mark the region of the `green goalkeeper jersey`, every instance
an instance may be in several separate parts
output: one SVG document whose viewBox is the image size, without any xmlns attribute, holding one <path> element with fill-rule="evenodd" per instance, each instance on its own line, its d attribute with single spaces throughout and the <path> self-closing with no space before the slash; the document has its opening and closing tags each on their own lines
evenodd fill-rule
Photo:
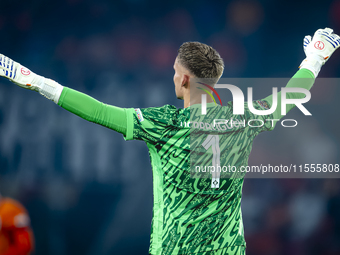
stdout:
<svg viewBox="0 0 340 255">
<path fill-rule="evenodd" d="M 208 163 L 218 156 L 221 166 L 228 165 L 239 167 L 247 164 L 254 137 L 261 132 L 273 129 L 273 123 L 264 120 L 269 118 L 274 119 L 281 119 L 280 99 L 276 111 L 270 116 L 255 116 L 245 106 L 245 114 L 241 116 L 233 116 L 231 103 L 224 107 L 209 103 L 205 117 L 198 113 L 201 108 L 193 106 L 182 110 L 170 105 L 141 109 L 123 109 L 101 103 L 83 94 L 65 87 L 58 104 L 64 108 L 88 120 L 105 126 L 122 133 L 127 141 L 135 139 L 145 141 L 148 146 L 153 173 L 153 186 L 154 202 L 151 235 L 150 253 L 155 255 L 186 254 L 208 254 L 226 249 L 245 246 L 241 209 L 241 202 L 243 179 L 243 175 L 231 176 L 200 176 L 196 177 L 194 163 Z M 261 127 L 253 128 L 248 125 L 239 125 L 232 128 L 221 128 L 198 131 L 193 123 L 211 123 L 212 119 L 236 119 L 241 123 L 250 119 L 260 119 L 265 123 Z M 300 78 L 310 78 L 305 82 L 295 82 L 300 79 L 291 79 L 287 86 L 310 89 L 314 81 L 314 77 L 310 71 L 302 69 L 293 77 Z M 272 97 L 270 96 L 262 100 L 253 102 L 254 108 L 264 110 L 272 105 Z M 292 98 L 302 96 L 295 93 L 286 94 Z M 292 109 L 293 105 L 288 105 L 287 112 Z"/>
<path fill-rule="evenodd" d="M 247 108 L 243 116 L 233 115 L 233 108 L 231 103 L 226 106 L 222 106 L 209 103 L 206 115 L 201 115 L 200 105 L 195 105 L 181 110 L 168 104 L 162 107 L 141 109 L 128 109 L 127 114 L 127 140 L 136 139 L 145 141 L 148 147 L 153 171 L 154 203 L 150 254 L 193 254 L 210 251 L 215 251 L 231 246 L 245 245 L 241 208 L 241 203 L 243 176 L 224 178 L 213 178 L 220 183 L 215 187 L 210 176 L 195 176 L 195 162 L 205 161 L 199 165 L 211 165 L 214 153 L 209 147 L 218 145 L 219 149 L 220 166 L 225 166 L 231 164 L 239 169 L 241 165 L 247 165 L 254 137 L 259 133 L 272 128 L 272 123 L 264 121 L 271 116 L 255 116 Z M 211 127 L 214 119 L 239 120 L 234 127 L 226 125 L 214 130 L 194 128 L 194 123 L 199 123 L 205 127 L 207 122 Z M 260 128 L 255 128 L 245 124 L 251 119 L 263 120 L 265 124 Z M 254 108 L 265 110 L 266 101 L 253 101 Z M 218 144 L 206 145 L 208 136 L 218 136 Z"/>
<path fill-rule="evenodd" d="M 204 178 L 191 178 L 190 166 L 191 130 L 186 124 L 192 119 L 190 108 L 180 109 L 170 105 L 157 108 L 131 109 L 127 110 L 127 132 L 126 139 L 133 139 L 144 140 L 148 146 L 153 172 L 153 182 L 154 202 L 150 254 L 193 254 L 202 252 L 222 249 L 228 246 L 245 245 L 241 212 L 241 199 L 243 179 L 239 178 L 222 179 L 220 189 L 212 189 L 210 183 L 212 179 Z M 244 144 L 243 147 L 247 148 L 251 147 L 252 139 L 239 136 L 234 142 Z M 227 140 L 234 140 L 235 134 L 230 133 Z M 244 160 L 244 153 L 238 153 L 239 160 Z M 207 109 L 213 110 L 222 106 L 213 106 Z"/>
</svg>

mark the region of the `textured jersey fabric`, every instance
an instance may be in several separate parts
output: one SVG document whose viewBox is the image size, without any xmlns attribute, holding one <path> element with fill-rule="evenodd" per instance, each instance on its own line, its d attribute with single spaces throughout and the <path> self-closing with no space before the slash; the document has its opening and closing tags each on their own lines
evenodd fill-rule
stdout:
<svg viewBox="0 0 340 255">
<path fill-rule="evenodd" d="M 278 106 L 275 112 L 269 116 L 257 116 L 250 112 L 245 104 L 245 115 L 233 115 L 232 103 L 222 107 L 214 104 L 208 104 L 207 113 L 204 117 L 200 113 L 200 106 L 180 109 L 170 105 L 140 109 L 124 109 L 103 104 L 86 95 L 70 89 L 64 88 L 58 104 L 64 108 L 87 120 L 97 123 L 122 133 L 126 140 L 144 140 L 148 146 L 153 173 L 153 186 L 154 202 L 151 235 L 150 253 L 156 255 L 165 254 L 214 254 L 225 250 L 232 251 L 236 254 L 243 254 L 245 245 L 241 209 L 241 202 L 243 179 L 243 174 L 218 176 L 213 176 L 209 173 L 196 177 L 194 163 L 206 163 L 217 159 L 221 165 L 229 165 L 239 167 L 247 165 L 249 156 L 254 138 L 261 132 L 274 129 L 275 124 L 265 119 L 281 119 L 281 98 L 278 92 Z M 299 87 L 310 89 L 315 81 L 312 73 L 305 69 L 300 69 L 293 78 L 305 78 L 291 80 L 286 87 Z M 221 119 L 232 119 L 242 124 L 252 119 L 263 121 L 263 125 L 257 128 L 253 128 L 248 125 L 240 125 L 230 128 L 221 126 L 211 129 L 211 123 L 214 118 Z M 254 109 L 264 110 L 272 105 L 274 99 L 270 96 L 262 100 L 253 101 Z M 300 98 L 304 96 L 296 93 L 288 93 L 287 98 Z M 293 108 L 293 105 L 288 105 L 286 112 Z"/>
</svg>

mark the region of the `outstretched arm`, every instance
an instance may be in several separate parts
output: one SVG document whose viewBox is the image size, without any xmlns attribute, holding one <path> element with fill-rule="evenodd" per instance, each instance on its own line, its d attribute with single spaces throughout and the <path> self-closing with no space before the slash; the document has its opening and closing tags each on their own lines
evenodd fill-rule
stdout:
<svg viewBox="0 0 340 255">
<path fill-rule="evenodd" d="M 48 79 L 34 73 L 25 67 L 1 54 L 0 55 L 0 75 L 8 79 L 22 88 L 33 90 L 38 92 L 42 95 L 56 103 L 65 109 L 87 120 L 107 127 L 121 133 L 126 137 L 127 124 L 126 109 L 116 107 L 102 103 L 89 96 L 77 91 L 65 87 L 50 79 Z"/>
<path fill-rule="evenodd" d="M 114 130 L 126 136 L 127 124 L 126 109 L 113 106 L 102 103 L 91 97 L 85 94 L 69 88 L 64 87 L 59 100 L 58 105 L 71 112 L 79 116 L 84 119 L 104 126 Z"/>
<path fill-rule="evenodd" d="M 332 32 L 334 31 L 328 27 L 324 29 L 320 29 L 316 31 L 313 37 L 307 36 L 304 39 L 304 49 L 306 57 L 300 65 L 300 69 L 287 84 L 286 88 L 301 88 L 305 89 L 310 90 L 314 83 L 315 79 L 320 71 L 321 68 L 329 58 L 334 52 L 334 51 L 340 47 L 340 37 Z M 279 92 L 277 98 L 277 107 L 272 116 L 276 119 L 280 119 L 293 108 L 296 106 L 292 104 L 288 104 L 284 113 L 282 115 L 281 98 L 281 92 Z M 286 94 L 286 99 L 300 99 L 306 96 L 302 93 L 295 92 L 291 92 Z M 273 104 L 273 99 L 272 95 L 264 99 L 266 101 L 271 105 Z"/>
</svg>

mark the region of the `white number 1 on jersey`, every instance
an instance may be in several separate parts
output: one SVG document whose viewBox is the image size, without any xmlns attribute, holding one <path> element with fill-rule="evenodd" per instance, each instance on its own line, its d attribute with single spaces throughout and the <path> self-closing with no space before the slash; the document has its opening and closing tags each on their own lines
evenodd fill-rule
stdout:
<svg viewBox="0 0 340 255">
<path fill-rule="evenodd" d="M 220 153 L 219 140 L 219 136 L 217 135 L 208 135 L 204 142 L 203 143 L 202 145 L 207 151 L 211 146 L 213 154 L 212 163 L 213 168 L 211 167 L 207 169 L 212 169 L 216 170 L 210 173 L 212 174 L 211 188 L 219 188 L 220 180 Z"/>
</svg>

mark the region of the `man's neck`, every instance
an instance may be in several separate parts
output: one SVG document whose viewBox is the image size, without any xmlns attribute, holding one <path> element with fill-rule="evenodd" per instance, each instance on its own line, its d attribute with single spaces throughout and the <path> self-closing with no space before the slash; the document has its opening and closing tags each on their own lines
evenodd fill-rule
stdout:
<svg viewBox="0 0 340 255">
<path fill-rule="evenodd" d="M 197 97 L 191 97 L 190 99 L 190 94 L 188 97 L 184 97 L 184 108 L 186 108 L 192 105 L 197 104 L 201 104 L 201 95 Z M 207 97 L 209 98 L 207 98 L 207 103 L 211 103 L 213 102 L 212 98 Z"/>
</svg>

